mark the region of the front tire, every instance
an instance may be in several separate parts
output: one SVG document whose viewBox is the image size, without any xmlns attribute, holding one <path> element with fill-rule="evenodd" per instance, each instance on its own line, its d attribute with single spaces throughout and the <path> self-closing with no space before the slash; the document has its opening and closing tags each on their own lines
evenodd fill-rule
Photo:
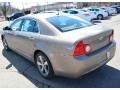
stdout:
<svg viewBox="0 0 120 90">
<path fill-rule="evenodd" d="M 49 60 L 46 55 L 40 52 L 39 52 L 35 55 L 35 59 L 36 65 L 40 73 L 44 78 L 49 79 L 53 77 L 54 75 L 53 69 L 51 64 Z"/>
</svg>

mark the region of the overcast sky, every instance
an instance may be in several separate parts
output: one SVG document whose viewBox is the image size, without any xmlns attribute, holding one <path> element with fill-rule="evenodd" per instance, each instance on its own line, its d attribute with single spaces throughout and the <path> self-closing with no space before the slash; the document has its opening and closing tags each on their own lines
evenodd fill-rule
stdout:
<svg viewBox="0 0 120 90">
<path fill-rule="evenodd" d="M 120 2 L 120 0 L 0 0 L 0 2 L 11 2 L 11 5 L 17 8 L 22 9 L 24 8 L 22 7 L 26 8 L 37 5 L 44 5 L 48 3 L 48 4 L 56 2 L 92 2 L 90 1 L 94 2 L 98 1 L 96 2 Z"/>
<path fill-rule="evenodd" d="M 43 2 L 43 0 L 38 0 L 40 1 L 30 2 L 11 2 L 11 5 L 16 8 L 23 9 L 24 8 L 28 8 L 32 6 L 41 5 L 43 5 L 52 3 L 54 2 Z"/>
</svg>

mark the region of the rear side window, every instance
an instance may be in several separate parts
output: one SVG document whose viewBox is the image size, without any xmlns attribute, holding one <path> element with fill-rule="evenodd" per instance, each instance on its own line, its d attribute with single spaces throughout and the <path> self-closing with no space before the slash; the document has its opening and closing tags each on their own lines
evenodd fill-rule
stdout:
<svg viewBox="0 0 120 90">
<path fill-rule="evenodd" d="M 78 19 L 66 16 L 61 16 L 63 15 L 59 16 L 55 16 L 47 18 L 48 22 L 52 24 L 54 26 L 59 30 L 63 32 L 69 31 L 82 28 L 87 27 L 93 25 L 93 24 L 87 21 L 80 19 L 76 18 Z"/>
<path fill-rule="evenodd" d="M 90 11 L 94 11 L 94 9 L 89 9 Z"/>
<path fill-rule="evenodd" d="M 99 11 L 99 9 L 95 9 L 95 11 Z"/>
<path fill-rule="evenodd" d="M 68 13 L 68 11 L 63 11 L 64 13 Z"/>
<path fill-rule="evenodd" d="M 99 9 L 88 9 L 91 11 L 99 11 Z"/>
<path fill-rule="evenodd" d="M 22 25 L 21 30 L 21 31 L 28 32 L 35 32 L 35 33 L 39 32 L 38 26 L 36 21 L 29 19 L 25 19 Z"/>
<path fill-rule="evenodd" d="M 78 11 L 70 11 L 70 14 L 78 14 Z"/>
<path fill-rule="evenodd" d="M 36 21 L 33 29 L 33 32 L 38 33 L 39 32 L 39 28 L 37 23 Z"/>
</svg>

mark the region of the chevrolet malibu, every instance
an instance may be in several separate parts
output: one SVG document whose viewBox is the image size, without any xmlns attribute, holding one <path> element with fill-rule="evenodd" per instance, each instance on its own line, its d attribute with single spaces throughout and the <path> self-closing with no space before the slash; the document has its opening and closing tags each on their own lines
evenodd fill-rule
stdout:
<svg viewBox="0 0 120 90">
<path fill-rule="evenodd" d="M 113 33 L 114 35 L 113 29 L 108 28 L 101 26 L 93 24 L 87 21 L 75 16 L 52 13 L 44 13 L 40 14 L 36 14 L 24 16 L 17 19 L 13 21 L 10 25 L 3 28 L 3 32 L 1 36 L 3 42 L 4 50 L 12 50 L 18 53 L 26 58 L 31 61 L 35 63 L 41 75 L 45 78 L 51 78 L 55 75 L 64 76 L 66 77 L 77 78 L 100 67 L 107 63 L 110 59 L 111 60 L 115 53 L 116 45 L 115 41 L 113 39 Z"/>
</svg>

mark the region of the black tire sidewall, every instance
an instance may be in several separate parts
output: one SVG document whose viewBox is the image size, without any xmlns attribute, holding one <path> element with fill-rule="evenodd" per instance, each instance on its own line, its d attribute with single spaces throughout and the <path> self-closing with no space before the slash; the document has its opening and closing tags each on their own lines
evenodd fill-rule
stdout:
<svg viewBox="0 0 120 90">
<path fill-rule="evenodd" d="M 102 16 L 100 13 L 97 17 L 99 21 L 100 20 L 104 19 L 103 18 L 103 14 Z M 99 18 L 100 15 L 102 18 L 100 19 Z"/>
<path fill-rule="evenodd" d="M 45 58 L 48 63 L 48 67 L 50 68 L 48 68 L 49 72 L 47 76 L 45 76 L 39 71 L 42 76 L 47 79 L 49 79 L 53 77 L 54 76 L 54 72 L 51 64 L 47 56 L 44 54 L 40 52 L 38 52 L 35 56 L 35 62 L 36 66 L 38 69 L 39 70 L 37 63 L 37 57 L 41 55 L 42 56 Z"/>
</svg>

